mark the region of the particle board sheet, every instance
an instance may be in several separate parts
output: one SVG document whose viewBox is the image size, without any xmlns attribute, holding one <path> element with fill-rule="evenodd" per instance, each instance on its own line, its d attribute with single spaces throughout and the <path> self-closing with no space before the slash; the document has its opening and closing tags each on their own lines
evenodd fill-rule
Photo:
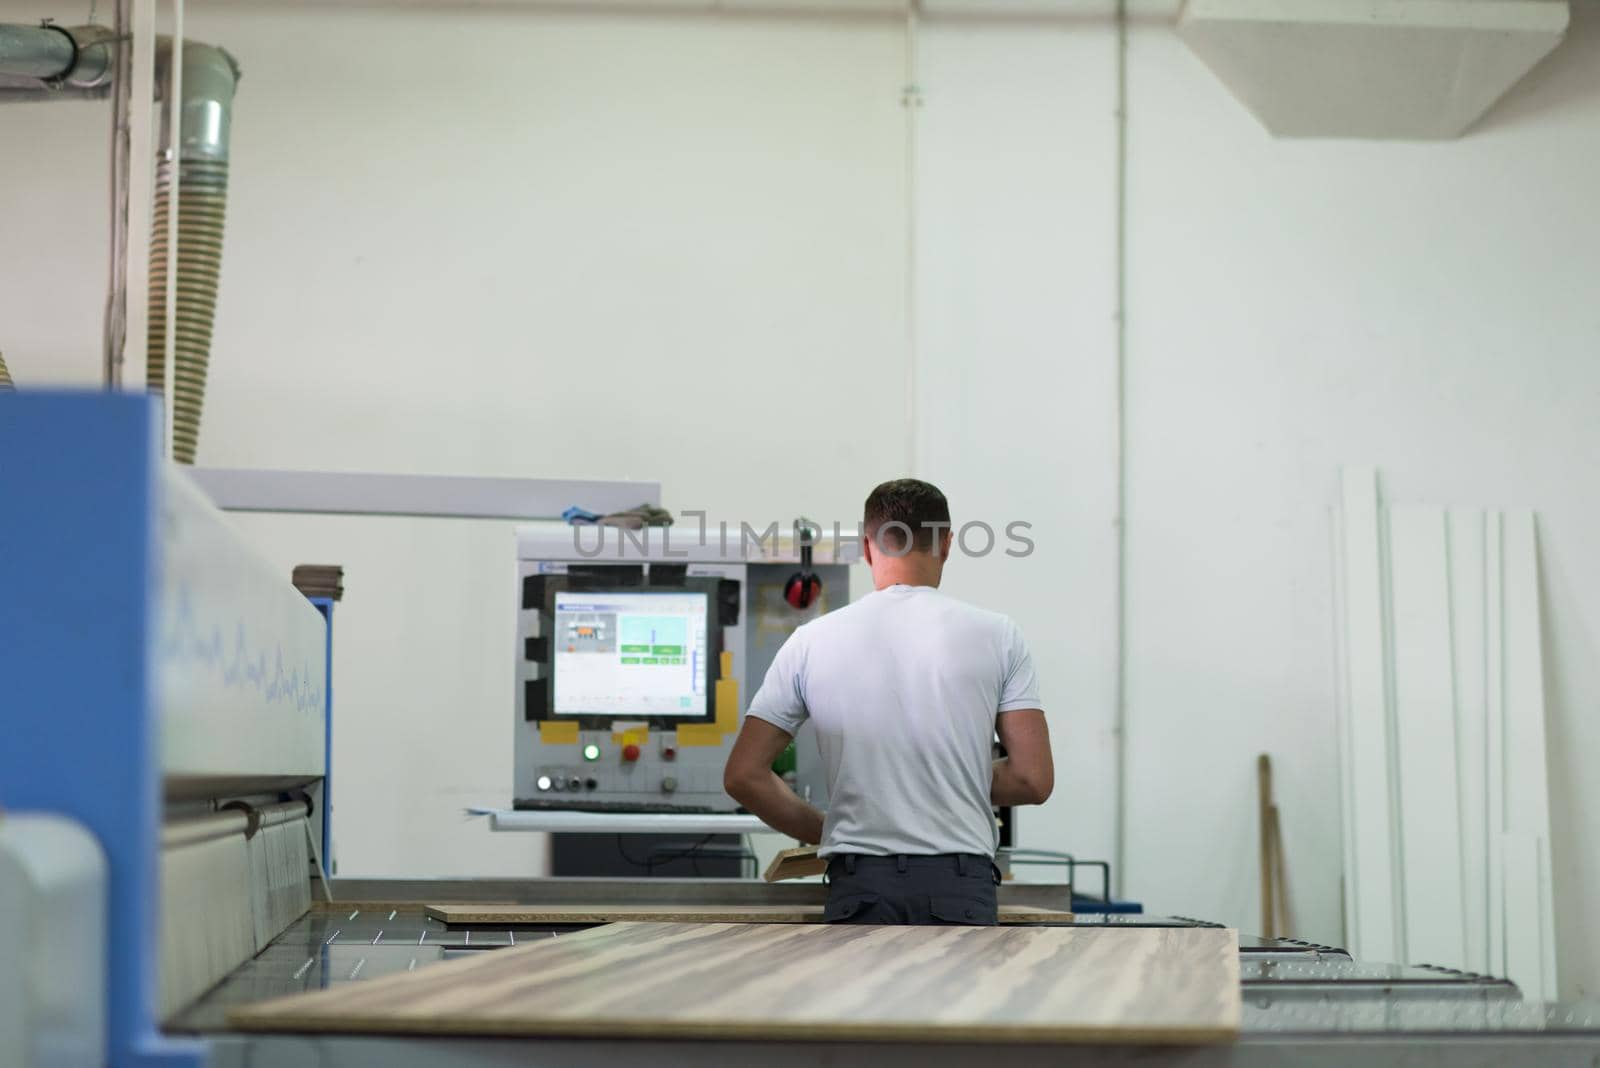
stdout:
<svg viewBox="0 0 1600 1068">
<path fill-rule="evenodd" d="M 1455 700 L 1451 639 L 1450 586 L 1446 517 L 1442 509 L 1397 506 L 1389 511 L 1391 569 L 1392 667 L 1397 714 L 1395 724 L 1403 885 L 1405 961 L 1463 967 L 1465 959 Z"/>
<path fill-rule="evenodd" d="M 1488 678 L 1486 537 L 1487 517 L 1480 509 L 1451 509 L 1447 517 L 1450 588 L 1450 626 L 1455 702 L 1455 751 L 1457 774 L 1465 970 L 1485 974 L 1490 972 L 1488 948 L 1488 856 L 1489 810 L 1487 802 L 1487 682 Z"/>
<path fill-rule="evenodd" d="M 1536 518 L 1527 510 L 1440 509 L 1379 504 L 1372 469 L 1345 469 L 1334 537 L 1336 642 L 1348 936 L 1357 955 L 1512 976 L 1530 1001 L 1555 998 L 1558 954 L 1553 922 L 1544 679 Z M 1386 880 L 1394 887 L 1390 901 L 1380 893 Z M 1392 938 L 1392 953 L 1378 944 Z"/>
<path fill-rule="evenodd" d="M 1545 1000 L 1540 925 L 1540 872 L 1538 838 L 1528 833 L 1512 832 L 1505 835 L 1502 847 L 1505 862 L 1503 907 L 1505 911 L 1506 933 L 1504 975 L 1517 984 L 1525 999 L 1537 1002 Z"/>
<path fill-rule="evenodd" d="M 1242 1011 L 1237 931 L 1215 928 L 1032 928 L 821 925 L 618 923 L 530 945 L 419 968 L 414 972 L 251 1005 L 230 1013 L 230 1024 L 247 1031 L 816 1040 L 822 1041 L 1222 1043 L 1236 1038 Z"/>
<path fill-rule="evenodd" d="M 1542 858 L 1548 851 L 1550 828 L 1539 585 L 1535 518 L 1529 510 L 1511 510 L 1503 515 L 1503 592 L 1504 782 L 1506 972 L 1532 1000 L 1554 1000 L 1557 994 L 1552 889 Z M 1522 873 L 1531 871 L 1532 893 L 1528 893 Z"/>
<path fill-rule="evenodd" d="M 823 905 L 741 905 L 737 906 L 693 905 L 591 904 L 581 905 L 451 904 L 426 905 L 426 915 L 449 924 L 596 924 L 616 922 L 808 924 L 822 922 Z M 1034 906 L 1001 904 L 998 917 L 1002 925 L 1071 923 L 1073 913 Z"/>
<path fill-rule="evenodd" d="M 1345 765 L 1348 770 L 1349 828 L 1353 866 L 1347 873 L 1347 917 L 1352 947 L 1362 959 L 1393 960 L 1400 956 L 1398 903 L 1400 899 L 1391 821 L 1390 722 L 1386 669 L 1384 572 L 1376 469 L 1353 466 L 1342 471 L 1339 558 L 1342 571 L 1342 651 Z"/>
<path fill-rule="evenodd" d="M 1488 924 L 1486 941 L 1489 974 L 1504 974 L 1505 946 L 1504 874 L 1506 861 L 1504 851 L 1505 777 L 1504 745 L 1505 717 L 1503 648 L 1504 642 L 1503 517 L 1495 511 L 1487 516 L 1485 532 L 1485 643 L 1489 654 L 1486 669 L 1486 725 L 1485 748 L 1487 829 L 1486 844 L 1488 883 L 1486 901 Z"/>
<path fill-rule="evenodd" d="M 1527 511 L 1506 511 L 1504 518 L 1503 536 L 1504 686 L 1505 697 L 1506 831 L 1547 836 L 1549 823 L 1544 699 L 1537 556 L 1533 514 Z"/>
</svg>

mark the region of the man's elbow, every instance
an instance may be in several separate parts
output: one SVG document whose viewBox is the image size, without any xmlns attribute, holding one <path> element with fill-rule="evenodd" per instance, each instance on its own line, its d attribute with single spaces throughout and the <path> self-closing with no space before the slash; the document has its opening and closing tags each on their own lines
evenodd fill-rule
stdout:
<svg viewBox="0 0 1600 1068">
<path fill-rule="evenodd" d="M 1025 777 L 1023 781 L 1023 786 L 1026 792 L 1026 799 L 1025 804 L 1040 805 L 1045 803 L 1053 793 L 1053 772 L 1048 771 Z"/>
<path fill-rule="evenodd" d="M 723 788 L 730 798 L 747 808 L 749 799 L 754 792 L 755 780 L 751 773 L 746 769 L 736 767 L 730 764 L 724 768 Z"/>
</svg>

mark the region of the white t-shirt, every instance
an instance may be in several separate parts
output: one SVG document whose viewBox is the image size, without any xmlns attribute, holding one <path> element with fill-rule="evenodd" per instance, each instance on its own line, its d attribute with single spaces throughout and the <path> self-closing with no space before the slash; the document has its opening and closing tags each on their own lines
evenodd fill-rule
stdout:
<svg viewBox="0 0 1600 1068">
<path fill-rule="evenodd" d="M 973 607 L 925 586 L 894 585 L 803 625 L 782 646 L 747 712 L 793 735 L 808 718 L 812 721 L 826 770 L 829 800 L 820 852 L 875 855 L 964 853 L 992 856 L 998 844 L 990 798 L 994 725 L 998 713 L 1041 706 L 1031 657 L 1018 628 L 1004 615 Z"/>
</svg>

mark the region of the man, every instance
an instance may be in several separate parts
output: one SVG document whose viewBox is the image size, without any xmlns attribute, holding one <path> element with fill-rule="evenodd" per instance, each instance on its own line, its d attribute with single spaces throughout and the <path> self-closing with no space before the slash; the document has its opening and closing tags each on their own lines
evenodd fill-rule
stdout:
<svg viewBox="0 0 1600 1068">
<path fill-rule="evenodd" d="M 1043 803 L 1053 789 L 1053 761 L 1030 654 L 1016 626 L 1005 616 L 973 607 L 937 592 L 951 544 L 950 514 L 945 496 L 929 483 L 902 478 L 876 487 L 865 501 L 863 554 L 873 573 L 874 593 L 799 627 L 778 653 L 751 705 L 724 772 L 726 792 L 771 827 L 807 843 L 820 843 L 830 882 L 825 918 L 830 922 L 995 924 L 998 871 L 992 863 L 998 839 L 991 806 Z M 813 722 L 827 777 L 830 804 L 826 816 L 796 795 L 770 768 L 807 719 Z M 997 732 L 1008 756 L 993 762 L 992 740 Z"/>
</svg>

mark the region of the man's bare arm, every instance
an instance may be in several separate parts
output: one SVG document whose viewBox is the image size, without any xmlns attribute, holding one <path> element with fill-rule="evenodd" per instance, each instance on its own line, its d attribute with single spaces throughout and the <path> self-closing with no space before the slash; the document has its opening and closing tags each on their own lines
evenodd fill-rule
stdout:
<svg viewBox="0 0 1600 1068">
<path fill-rule="evenodd" d="M 1047 723 L 1043 711 L 1036 709 L 1019 709 L 998 714 L 995 729 L 1008 756 L 994 762 L 990 801 L 997 806 L 1040 804 L 1047 800 L 1053 791 L 1054 771 Z"/>
<path fill-rule="evenodd" d="M 808 844 L 820 844 L 824 814 L 800 798 L 770 767 L 793 739 L 789 734 L 762 719 L 748 715 L 725 765 L 724 789 L 733 799 L 772 828 Z"/>
</svg>

